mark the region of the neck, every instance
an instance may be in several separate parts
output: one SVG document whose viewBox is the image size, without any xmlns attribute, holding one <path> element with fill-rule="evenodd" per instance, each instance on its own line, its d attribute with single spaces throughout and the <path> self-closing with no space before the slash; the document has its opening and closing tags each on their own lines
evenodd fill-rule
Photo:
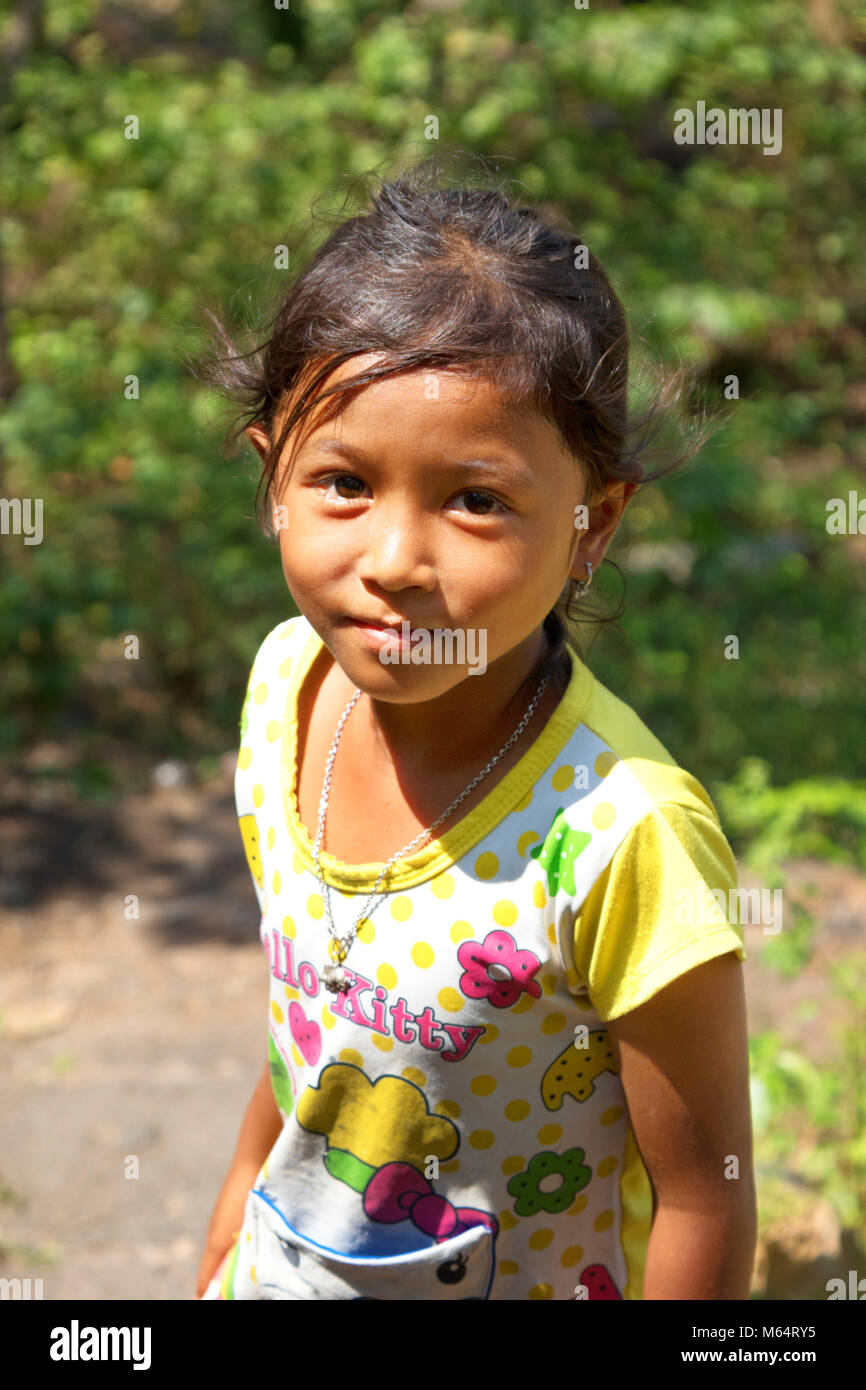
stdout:
<svg viewBox="0 0 866 1390">
<path fill-rule="evenodd" d="M 550 644 L 542 628 L 487 668 L 483 675 L 468 677 L 443 695 L 432 700 L 403 704 L 363 697 L 358 710 L 383 754 L 405 766 L 407 762 L 417 769 L 440 766 L 444 757 L 452 767 L 475 764 L 493 745 L 493 754 L 511 736 L 528 708 L 535 691 L 527 691 L 519 707 L 513 695 L 547 653 Z M 556 682 L 550 678 L 522 739 L 548 704 Z"/>
</svg>

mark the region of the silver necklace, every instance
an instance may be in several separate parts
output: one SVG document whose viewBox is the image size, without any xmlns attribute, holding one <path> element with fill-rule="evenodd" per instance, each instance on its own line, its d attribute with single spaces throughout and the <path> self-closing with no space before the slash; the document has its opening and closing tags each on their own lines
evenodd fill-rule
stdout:
<svg viewBox="0 0 866 1390">
<path fill-rule="evenodd" d="M 345 721 L 362 692 L 358 687 L 340 718 L 327 761 L 322 796 L 320 801 L 317 834 L 314 849 L 318 880 L 322 889 L 328 920 L 330 962 L 324 968 L 322 974 L 327 989 L 334 993 L 348 990 L 349 982 L 343 966 L 360 924 L 387 895 L 388 890 L 381 894 L 376 903 L 370 906 L 382 880 L 391 866 L 440 825 L 492 769 L 521 734 L 535 709 L 549 678 L 545 675 L 519 725 L 498 753 L 439 817 L 385 864 L 367 901 L 346 936 L 340 939 L 333 919 L 329 887 L 323 878 L 320 861 L 320 853 L 330 789 L 332 767 Z"/>
</svg>

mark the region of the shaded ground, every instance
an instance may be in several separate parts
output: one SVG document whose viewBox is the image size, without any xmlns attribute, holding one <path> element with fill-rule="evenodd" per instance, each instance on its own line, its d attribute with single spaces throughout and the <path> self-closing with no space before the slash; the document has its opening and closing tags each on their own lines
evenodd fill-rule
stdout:
<svg viewBox="0 0 866 1390">
<path fill-rule="evenodd" d="M 23 785 L 6 787 L 0 832 L 5 848 L 0 895 L 0 1103 L 7 1135 L 0 1160 L 0 1276 L 42 1278 L 44 1299 L 191 1299 L 207 1219 L 235 1144 L 239 1123 L 266 1056 L 267 969 L 258 939 L 258 912 L 237 829 L 232 788 L 234 754 L 225 755 L 219 776 L 205 787 L 156 787 L 102 812 L 75 804 L 46 787 L 36 799 Z M 819 1007 L 809 1031 L 809 1056 L 817 1063 L 834 1055 L 828 1026 L 843 1021 L 828 982 L 827 965 L 862 945 L 866 920 L 866 878 L 849 870 L 807 860 L 792 866 L 788 889 L 811 884 L 819 890 L 810 907 L 821 923 L 811 964 L 789 983 L 760 964 L 767 936 L 747 928 L 747 989 L 751 1032 L 773 1027 L 797 1046 L 803 1033 L 796 1009 L 809 1000 Z M 823 1297 L 826 1279 L 856 1267 L 857 1253 L 827 1206 L 810 1201 L 760 1247 L 753 1290 L 771 1298 Z M 129 894 L 139 897 L 139 920 L 127 920 L 123 911 Z"/>
</svg>

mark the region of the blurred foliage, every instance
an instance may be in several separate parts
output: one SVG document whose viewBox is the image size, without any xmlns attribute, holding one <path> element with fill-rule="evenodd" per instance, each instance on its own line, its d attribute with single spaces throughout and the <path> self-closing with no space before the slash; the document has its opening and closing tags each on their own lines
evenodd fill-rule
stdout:
<svg viewBox="0 0 866 1390">
<path fill-rule="evenodd" d="M 310 0 L 290 6 L 144 0 L 134 7 L 89 0 L 50 0 L 0 19 L 7 69 L 3 94 L 0 250 L 7 349 L 0 441 L 0 495 L 43 498 L 45 539 L 37 546 L 2 537 L 0 757 L 13 761 L 36 739 L 74 747 L 82 787 L 111 789 L 119 750 L 133 741 L 145 757 L 211 758 L 233 744 L 249 662 L 267 630 L 294 611 L 274 547 L 251 522 L 258 460 L 251 447 L 225 459 L 226 405 L 191 376 L 185 357 L 205 346 L 203 305 L 226 306 L 236 325 L 257 324 L 288 280 L 274 265 L 274 246 L 288 244 L 294 270 L 325 233 L 308 219 L 314 199 L 340 199 L 355 177 L 404 153 L 426 155 L 425 118 L 438 115 L 440 143 L 496 157 L 529 198 L 565 220 L 599 253 L 629 311 L 640 364 L 690 364 L 723 421 L 696 463 L 637 495 L 610 553 L 626 578 L 624 618 L 601 632 L 591 660 L 600 679 L 627 698 L 676 757 L 701 779 L 745 789 L 737 762 L 759 756 L 784 791 L 777 803 L 768 787 L 725 804 L 735 830 L 763 816 L 763 843 L 775 851 L 781 834 L 809 852 L 849 851 L 862 866 L 863 794 L 811 779 L 865 774 L 861 732 L 866 616 L 863 536 L 827 534 L 827 501 L 862 486 L 866 413 L 863 276 L 856 202 L 864 171 L 865 22 L 849 0 L 705 0 L 700 5 L 602 3 L 580 12 L 562 0 Z M 673 139 L 675 109 L 696 104 L 783 110 L 783 152 L 767 157 L 759 146 L 678 146 Z M 606 563 L 594 593 L 616 608 L 621 580 Z M 126 635 L 140 638 L 140 660 L 123 659 Z M 727 375 L 738 376 L 740 399 L 722 399 Z M 123 138 L 128 117 L 138 118 L 139 139 Z M 731 635 L 739 639 L 737 660 L 724 655 Z M 138 378 L 139 399 L 128 399 L 128 377 Z"/>
<path fill-rule="evenodd" d="M 835 1000 L 846 1007 L 849 1019 L 833 1028 L 836 1046 L 830 1062 L 816 1063 L 811 1056 L 810 1039 L 818 1005 L 803 1004 L 797 1023 L 803 1047 L 786 1043 L 774 1029 L 750 1038 L 750 1063 L 756 1176 L 761 1197 L 761 1228 L 798 1211 L 812 1212 L 817 1197 L 824 1197 L 834 1208 L 842 1226 L 853 1232 L 866 1256 L 866 1035 L 861 1027 L 866 997 L 866 954 L 862 950 L 831 967 Z"/>
</svg>

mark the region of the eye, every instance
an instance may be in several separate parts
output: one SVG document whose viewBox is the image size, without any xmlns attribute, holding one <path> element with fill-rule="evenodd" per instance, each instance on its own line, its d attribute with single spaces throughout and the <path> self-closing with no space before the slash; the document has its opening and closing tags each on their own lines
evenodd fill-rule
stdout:
<svg viewBox="0 0 866 1390">
<path fill-rule="evenodd" d="M 359 499 L 366 484 L 357 475 L 337 474 L 319 480 L 319 486 L 330 485 L 324 494 L 325 500 L 332 501 L 352 502 Z M 340 489 L 348 489 L 348 495 L 339 491 L 335 494 L 330 492 L 330 486 Z"/>
<path fill-rule="evenodd" d="M 483 491 L 467 489 L 456 496 L 466 498 L 468 502 L 468 510 L 471 515 L 483 516 L 492 515 L 499 515 L 508 511 L 507 506 L 491 494 Z"/>
</svg>

